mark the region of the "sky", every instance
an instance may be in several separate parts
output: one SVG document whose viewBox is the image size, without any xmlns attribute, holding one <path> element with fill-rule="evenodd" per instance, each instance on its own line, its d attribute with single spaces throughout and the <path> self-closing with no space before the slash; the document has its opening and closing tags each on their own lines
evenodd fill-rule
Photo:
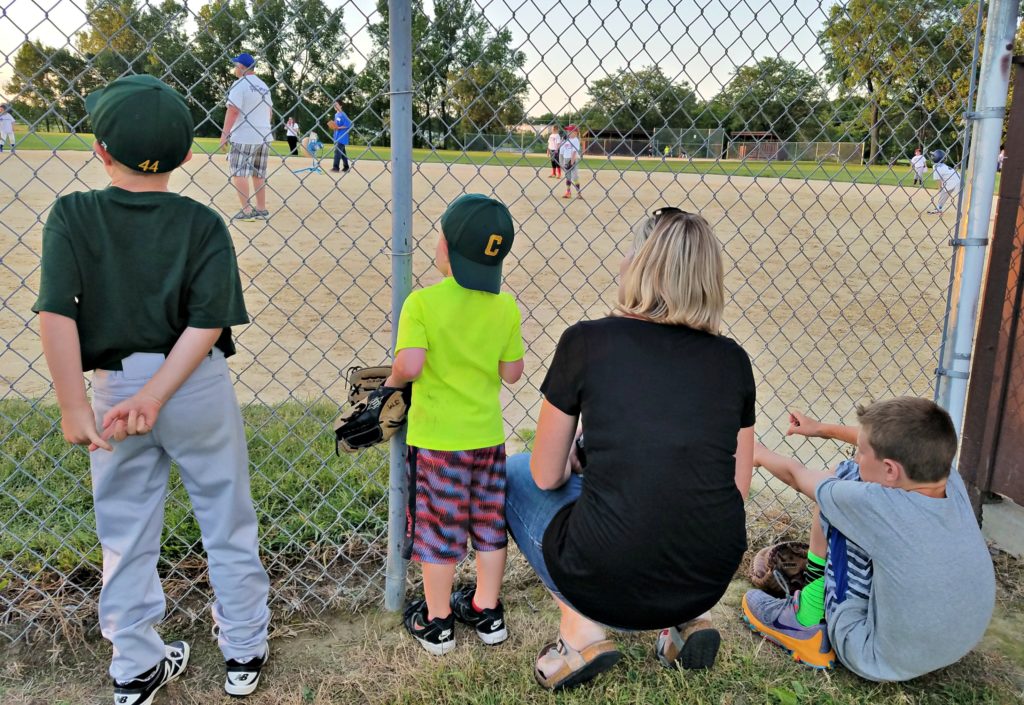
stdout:
<svg viewBox="0 0 1024 705">
<path fill-rule="evenodd" d="M 525 70 L 531 86 L 526 102 L 527 115 L 579 111 L 589 99 L 586 84 L 626 66 L 636 69 L 657 64 L 673 80 L 685 80 L 705 99 L 714 96 L 740 66 L 765 57 L 783 57 L 810 71 L 819 71 L 824 62 L 816 41 L 830 4 L 811 0 L 694 0 L 675 2 L 668 0 L 476 0 L 476 4 L 493 28 L 507 27 L 513 35 L 513 44 L 527 55 Z M 10 79 L 15 50 L 28 38 L 61 47 L 86 24 L 84 0 L 0 0 L 0 87 Z M 377 20 L 374 0 L 325 0 L 329 7 L 344 7 L 345 28 L 354 46 L 348 60 L 360 68 L 373 47 L 366 25 Z M 185 0 L 193 14 L 206 0 Z M 433 2 L 425 0 L 426 13 L 433 15 Z"/>
</svg>

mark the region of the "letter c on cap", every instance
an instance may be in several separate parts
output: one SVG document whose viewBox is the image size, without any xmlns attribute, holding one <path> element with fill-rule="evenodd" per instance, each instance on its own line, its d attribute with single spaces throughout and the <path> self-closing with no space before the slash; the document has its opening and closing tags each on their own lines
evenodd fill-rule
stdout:
<svg viewBox="0 0 1024 705">
<path fill-rule="evenodd" d="M 498 246 L 500 245 L 503 239 L 501 235 L 496 234 L 492 234 L 483 253 L 489 256 L 495 256 L 499 254 Z"/>
</svg>

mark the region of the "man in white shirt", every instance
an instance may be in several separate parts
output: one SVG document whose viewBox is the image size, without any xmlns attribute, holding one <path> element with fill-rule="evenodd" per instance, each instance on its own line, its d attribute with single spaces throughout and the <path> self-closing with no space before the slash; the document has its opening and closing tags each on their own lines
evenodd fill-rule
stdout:
<svg viewBox="0 0 1024 705">
<path fill-rule="evenodd" d="M 926 159 L 922 152 L 921 148 L 916 148 L 914 155 L 911 159 L 910 162 L 914 178 L 913 184 L 923 186 L 923 182 L 926 169 Z"/>
<path fill-rule="evenodd" d="M 934 177 L 939 183 L 939 195 L 934 209 L 928 211 L 928 214 L 941 214 L 947 201 L 951 197 L 955 200 L 959 193 L 961 182 L 959 174 L 951 167 L 943 163 L 946 158 L 946 153 L 942 150 L 935 150 L 931 154 L 934 165 Z"/>
<path fill-rule="evenodd" d="M 227 98 L 227 110 L 219 147 L 230 143 L 229 156 L 230 173 L 241 204 L 241 211 L 232 219 L 249 221 L 269 218 L 269 212 L 266 208 L 265 186 L 272 129 L 273 105 L 269 87 L 253 71 L 255 60 L 248 52 L 232 58 L 236 80 L 229 90 Z M 256 203 L 255 209 L 250 205 L 248 181 L 250 176 Z"/>
<path fill-rule="evenodd" d="M 582 196 L 580 188 L 578 163 L 581 156 L 581 145 L 577 125 L 566 126 L 567 138 L 561 142 L 559 150 L 559 158 L 566 180 L 566 191 L 562 198 L 571 198 L 571 187 L 575 183 L 578 198 Z"/>
<path fill-rule="evenodd" d="M 560 131 L 558 125 L 551 125 L 550 134 L 548 140 L 548 152 L 551 162 L 552 172 L 550 178 L 561 178 L 561 166 L 559 160 L 559 149 L 562 142 Z"/>
<path fill-rule="evenodd" d="M 15 151 L 14 125 L 15 121 L 10 104 L 2 104 L 0 107 L 0 153 L 2 153 L 8 141 L 10 142 L 11 150 L 12 155 Z"/>
</svg>

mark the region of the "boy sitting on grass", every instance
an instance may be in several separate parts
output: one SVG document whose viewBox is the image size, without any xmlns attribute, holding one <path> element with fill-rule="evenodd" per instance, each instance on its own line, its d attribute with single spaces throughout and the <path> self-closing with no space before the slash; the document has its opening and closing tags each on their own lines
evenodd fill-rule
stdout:
<svg viewBox="0 0 1024 705">
<path fill-rule="evenodd" d="M 812 581 L 795 595 L 777 599 L 758 589 L 747 592 L 742 601 L 744 618 L 753 630 L 790 651 L 794 659 L 816 668 L 831 668 L 835 657 L 858 676 L 875 681 L 905 681 L 957 662 L 981 640 L 993 612 L 995 592 L 994 571 L 989 553 L 972 510 L 962 478 L 952 466 L 958 443 L 950 415 L 928 399 L 902 397 L 858 408 L 859 427 L 823 424 L 798 412 L 791 413 L 788 434 L 837 439 L 857 446 L 855 460 L 842 461 L 834 472 L 816 472 L 757 443 L 753 462 L 817 502 L 806 569 Z"/>
</svg>

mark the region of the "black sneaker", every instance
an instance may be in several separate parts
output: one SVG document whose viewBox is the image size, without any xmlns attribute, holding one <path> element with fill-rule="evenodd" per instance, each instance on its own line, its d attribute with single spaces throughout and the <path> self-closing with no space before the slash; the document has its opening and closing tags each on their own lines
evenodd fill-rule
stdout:
<svg viewBox="0 0 1024 705">
<path fill-rule="evenodd" d="M 263 657 L 253 657 L 244 661 L 230 659 L 226 661 L 226 679 L 224 687 L 226 693 L 231 696 L 240 697 L 249 695 L 255 691 L 259 683 L 261 671 L 269 657 L 269 644 L 267 644 Z"/>
<path fill-rule="evenodd" d="M 479 638 L 487 645 L 495 645 L 503 642 L 509 637 L 504 616 L 504 609 L 500 599 L 495 608 L 479 612 L 473 607 L 472 602 L 476 589 L 476 585 L 471 585 L 453 593 L 450 599 L 450 604 L 453 614 L 458 621 L 469 626 L 474 627 Z"/>
<path fill-rule="evenodd" d="M 408 632 L 431 654 L 437 656 L 443 655 L 455 648 L 455 616 L 451 614 L 445 618 L 437 618 L 427 621 L 428 609 L 425 600 L 417 600 L 408 605 L 404 613 L 403 623 Z"/>
<path fill-rule="evenodd" d="M 114 681 L 114 705 L 149 705 L 153 702 L 156 692 L 166 684 L 180 675 L 188 664 L 190 650 L 189 645 L 183 641 L 177 641 L 165 645 L 165 656 L 163 660 L 147 673 L 143 674 L 136 678 L 125 682 Z"/>
</svg>

